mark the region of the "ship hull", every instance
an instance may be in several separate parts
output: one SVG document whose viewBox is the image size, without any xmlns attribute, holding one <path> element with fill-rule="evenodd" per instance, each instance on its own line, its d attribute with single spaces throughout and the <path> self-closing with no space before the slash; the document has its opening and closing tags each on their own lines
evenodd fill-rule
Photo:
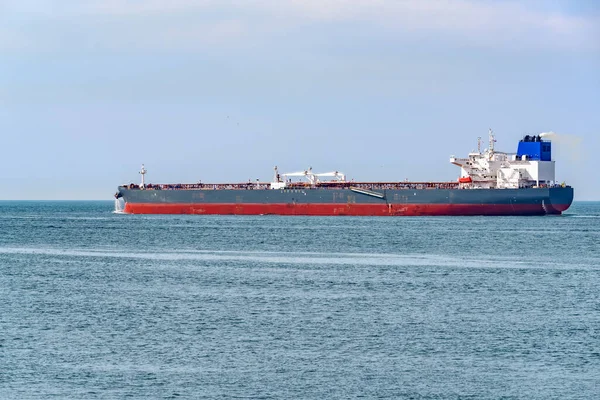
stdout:
<svg viewBox="0 0 600 400">
<path fill-rule="evenodd" d="M 124 212 L 134 214 L 206 214 L 229 215 L 304 215 L 327 216 L 410 216 L 429 215 L 433 216 L 468 215 L 535 215 L 560 214 L 571 206 L 574 190 L 570 187 L 507 189 L 415 189 L 368 191 L 361 193 L 347 189 L 324 189 L 318 188 L 285 190 L 258 189 L 254 190 L 202 189 L 170 190 L 149 190 L 131 189 L 120 187 L 117 195 L 125 201 Z"/>
</svg>

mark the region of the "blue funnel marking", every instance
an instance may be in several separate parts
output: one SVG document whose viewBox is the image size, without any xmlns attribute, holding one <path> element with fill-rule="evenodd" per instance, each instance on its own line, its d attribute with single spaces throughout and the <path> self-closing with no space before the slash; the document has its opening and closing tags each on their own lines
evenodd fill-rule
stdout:
<svg viewBox="0 0 600 400">
<path fill-rule="evenodd" d="M 527 135 L 519 142 L 517 152 L 517 156 L 520 158 L 525 155 L 529 160 L 546 161 L 551 161 L 551 142 L 545 141 L 539 136 L 531 136 Z"/>
</svg>

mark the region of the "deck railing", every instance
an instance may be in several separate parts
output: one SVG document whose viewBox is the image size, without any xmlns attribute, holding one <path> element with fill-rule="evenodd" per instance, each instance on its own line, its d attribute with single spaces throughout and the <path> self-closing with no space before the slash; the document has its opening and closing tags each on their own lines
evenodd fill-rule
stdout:
<svg viewBox="0 0 600 400">
<path fill-rule="evenodd" d="M 470 189 L 473 187 L 468 184 L 461 184 L 457 182 L 324 182 L 314 185 L 302 182 L 287 183 L 284 188 L 272 190 L 309 190 L 322 189 L 335 190 L 355 188 L 366 190 L 387 190 L 442 189 Z M 186 184 L 147 184 L 143 189 L 138 185 L 133 183 L 128 185 L 122 185 L 121 188 L 136 190 L 271 190 L 271 186 L 271 183 L 248 183 L 226 184 L 210 184 L 206 183 Z M 541 184 L 539 188 L 569 187 L 563 183 L 561 184 Z M 526 187 L 536 187 L 533 185 Z"/>
<path fill-rule="evenodd" d="M 308 190 L 321 189 L 336 190 L 354 188 L 370 190 L 390 190 L 413 189 L 454 189 L 459 188 L 459 183 L 455 182 L 348 182 L 320 183 L 312 186 L 310 183 L 297 182 L 287 183 L 284 188 L 273 190 Z M 252 183 L 220 184 L 197 183 L 195 184 L 147 184 L 142 190 L 271 190 L 271 183 Z M 120 186 L 129 189 L 142 189 L 138 184 L 133 184 Z"/>
</svg>

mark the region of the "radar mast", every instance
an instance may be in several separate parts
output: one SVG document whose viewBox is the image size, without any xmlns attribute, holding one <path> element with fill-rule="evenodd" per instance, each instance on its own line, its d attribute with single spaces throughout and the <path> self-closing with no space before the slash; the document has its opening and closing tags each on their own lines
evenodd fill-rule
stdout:
<svg viewBox="0 0 600 400">
<path fill-rule="evenodd" d="M 141 181 L 140 188 L 144 188 L 145 186 L 145 175 L 147 172 L 147 171 L 144 166 L 144 164 L 142 164 L 141 169 L 139 172 L 140 175 L 141 173 Z"/>
</svg>

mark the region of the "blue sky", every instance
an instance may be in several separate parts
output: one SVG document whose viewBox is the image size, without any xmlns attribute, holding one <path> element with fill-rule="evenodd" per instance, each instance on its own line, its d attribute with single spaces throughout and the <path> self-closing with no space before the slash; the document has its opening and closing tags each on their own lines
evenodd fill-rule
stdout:
<svg viewBox="0 0 600 400">
<path fill-rule="evenodd" d="M 449 155 L 462 156 L 476 147 L 477 135 L 485 138 L 489 127 L 497 133 L 498 149 L 514 152 L 520 136 L 551 130 L 567 136 L 554 146 L 558 178 L 575 186 L 577 200 L 600 200 L 597 153 L 600 149 L 600 4 L 594 1 L 342 0 L 169 0 L 121 1 L 113 0 L 63 1 L 0 0 L 0 129 L 3 148 L 0 199 L 110 199 L 119 184 L 139 181 L 139 165 L 145 162 L 150 182 L 242 181 L 271 178 L 274 164 L 283 172 L 312 168 L 316 171 L 340 170 L 356 180 L 456 180 L 460 170 L 448 162 Z"/>
</svg>

